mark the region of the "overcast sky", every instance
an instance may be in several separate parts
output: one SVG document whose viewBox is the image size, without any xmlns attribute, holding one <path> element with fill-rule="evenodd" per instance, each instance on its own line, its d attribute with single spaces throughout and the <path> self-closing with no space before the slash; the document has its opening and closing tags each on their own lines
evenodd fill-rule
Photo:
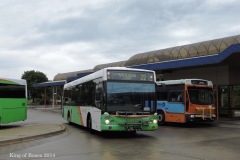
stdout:
<svg viewBox="0 0 240 160">
<path fill-rule="evenodd" d="M 237 0 L 0 0 L 0 77 L 20 78 L 25 71 L 33 70 L 45 73 L 50 81 L 56 74 L 61 73 L 90 69 L 99 64 L 115 62 L 129 59 L 133 55 L 144 52 L 187 44 L 231 36 L 240 34 L 240 2 Z"/>
</svg>

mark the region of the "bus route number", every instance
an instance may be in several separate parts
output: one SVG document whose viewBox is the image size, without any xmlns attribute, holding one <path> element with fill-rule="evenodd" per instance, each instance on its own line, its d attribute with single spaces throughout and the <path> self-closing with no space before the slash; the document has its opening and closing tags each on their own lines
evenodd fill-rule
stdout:
<svg viewBox="0 0 240 160">
<path fill-rule="evenodd" d="M 141 80 L 143 81 L 147 81 L 147 75 L 145 74 L 141 74 Z"/>
</svg>

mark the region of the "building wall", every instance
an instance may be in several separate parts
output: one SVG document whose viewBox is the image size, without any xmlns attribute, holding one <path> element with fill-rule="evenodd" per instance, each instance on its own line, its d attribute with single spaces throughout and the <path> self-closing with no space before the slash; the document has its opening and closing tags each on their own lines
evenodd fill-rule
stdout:
<svg viewBox="0 0 240 160">
<path fill-rule="evenodd" d="M 230 85 L 240 85 L 240 76 L 239 72 L 240 68 L 234 67 L 230 67 L 229 71 L 229 75 Z"/>
<path fill-rule="evenodd" d="M 188 79 L 194 78 L 210 80 L 212 81 L 214 85 L 229 85 L 229 67 L 227 66 L 221 66 L 217 67 L 212 67 L 198 68 L 192 69 L 178 70 L 174 70 L 170 73 L 164 73 L 163 75 L 163 79 L 165 80 L 184 79 L 190 78 Z"/>
</svg>

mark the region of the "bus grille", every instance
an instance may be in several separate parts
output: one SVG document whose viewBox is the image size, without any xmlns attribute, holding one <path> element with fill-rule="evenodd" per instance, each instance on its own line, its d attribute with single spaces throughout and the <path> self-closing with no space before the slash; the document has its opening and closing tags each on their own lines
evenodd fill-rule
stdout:
<svg viewBox="0 0 240 160">
<path fill-rule="evenodd" d="M 135 115 L 150 115 L 150 112 L 126 112 L 118 111 L 117 110 L 116 115 L 122 116 L 120 115 L 124 116 Z"/>
<path fill-rule="evenodd" d="M 204 107 L 196 107 L 196 114 L 198 114 L 194 116 L 197 117 L 201 117 L 203 119 L 207 119 L 205 118 L 211 119 L 216 117 L 215 111 L 215 107 L 208 108 Z"/>
</svg>

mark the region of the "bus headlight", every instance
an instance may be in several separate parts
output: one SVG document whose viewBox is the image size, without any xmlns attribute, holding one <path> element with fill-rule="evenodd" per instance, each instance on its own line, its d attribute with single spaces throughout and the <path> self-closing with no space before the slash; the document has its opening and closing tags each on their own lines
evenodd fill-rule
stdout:
<svg viewBox="0 0 240 160">
<path fill-rule="evenodd" d="M 109 113 L 108 112 L 104 112 L 104 115 L 109 116 Z"/>
<path fill-rule="evenodd" d="M 158 122 L 155 118 L 153 121 L 154 124 L 157 124 Z"/>
<path fill-rule="evenodd" d="M 105 122 L 105 124 L 109 124 L 110 122 L 110 120 L 106 119 Z"/>
</svg>

